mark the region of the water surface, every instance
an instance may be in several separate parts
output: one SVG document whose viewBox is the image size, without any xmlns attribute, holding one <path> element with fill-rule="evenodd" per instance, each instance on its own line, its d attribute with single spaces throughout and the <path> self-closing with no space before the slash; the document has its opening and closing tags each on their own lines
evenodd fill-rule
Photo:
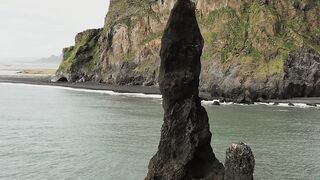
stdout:
<svg viewBox="0 0 320 180">
<path fill-rule="evenodd" d="M 99 179 L 136 180 L 143 179 L 147 171 L 148 161 L 156 151 L 159 139 L 163 113 L 160 99 L 144 98 L 121 96 L 113 96 L 100 93 L 84 92 L 58 88 L 0 83 L 0 179 L 10 180 L 23 179 L 33 180 L 54 179 Z M 206 106 L 209 115 L 213 137 L 212 144 L 218 158 L 223 162 L 226 147 L 233 142 L 243 141 L 249 144 L 253 150 L 256 157 L 256 179 L 289 179 L 320 179 L 320 110 L 315 108 L 294 108 L 284 107 L 227 105 L 218 107 L 212 106 Z"/>
</svg>

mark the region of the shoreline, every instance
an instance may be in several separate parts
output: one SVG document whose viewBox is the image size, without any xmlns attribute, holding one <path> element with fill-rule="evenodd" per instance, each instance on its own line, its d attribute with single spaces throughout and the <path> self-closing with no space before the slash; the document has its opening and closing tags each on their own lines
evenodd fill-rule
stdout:
<svg viewBox="0 0 320 180">
<path fill-rule="evenodd" d="M 21 84 L 40 85 L 53 86 L 79 89 L 90 90 L 98 90 L 113 91 L 119 93 L 138 93 L 159 95 L 161 94 L 158 88 L 156 87 L 134 86 L 122 86 L 103 84 L 93 82 L 75 83 L 65 82 L 61 82 L 53 83 L 55 82 L 50 82 L 51 78 L 52 77 L 46 76 L 0 76 L 0 83 L 12 83 Z"/>
<path fill-rule="evenodd" d="M 65 82 L 59 82 L 55 83 L 50 81 L 52 76 L 23 76 L 13 75 L 15 76 L 7 75 L 9 76 L 4 75 L 0 75 L 0 83 L 26 84 L 33 85 L 40 85 L 60 87 L 88 90 L 93 90 L 112 91 L 118 93 L 142 93 L 148 95 L 161 95 L 160 91 L 158 87 L 136 86 L 127 86 L 111 85 L 92 82 L 75 83 Z M 275 104 L 275 106 L 278 104 L 286 104 L 290 103 L 297 104 L 303 104 L 311 106 L 315 106 L 320 107 L 320 97 L 300 97 L 302 98 L 282 99 L 273 99 L 267 100 L 260 102 L 254 104 L 268 104 L 270 105 Z M 211 98 L 213 97 L 207 98 L 210 96 L 206 93 L 202 93 L 201 97 L 205 97 L 207 102 L 213 102 L 220 98 Z M 228 103 L 237 104 L 230 102 Z"/>
</svg>

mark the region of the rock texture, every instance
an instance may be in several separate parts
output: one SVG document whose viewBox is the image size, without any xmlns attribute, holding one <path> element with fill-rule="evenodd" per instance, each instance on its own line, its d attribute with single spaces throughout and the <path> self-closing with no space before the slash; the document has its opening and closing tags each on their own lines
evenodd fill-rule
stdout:
<svg viewBox="0 0 320 180">
<path fill-rule="evenodd" d="M 205 42 L 202 60 L 203 67 L 200 77 L 200 90 L 215 96 L 222 97 L 225 101 L 250 102 L 263 99 L 304 96 L 319 96 L 316 92 L 310 89 L 314 89 L 313 76 L 302 76 L 299 80 L 307 82 L 303 88 L 296 84 L 294 77 L 299 77 L 298 71 L 285 67 L 293 59 L 302 60 L 298 52 L 308 51 L 311 56 L 318 56 L 320 51 L 320 0 L 204 0 L 195 0 L 198 20 Z M 177 0 L 111 0 L 108 14 L 103 29 L 86 31 L 77 35 L 75 46 L 68 48 L 64 50 L 64 59 L 57 73 L 66 77 L 71 81 L 94 81 L 111 84 L 124 85 L 134 85 L 157 86 L 160 63 L 159 50 L 164 27 L 168 19 L 170 11 Z M 301 63 L 299 68 L 308 69 L 309 65 L 305 63 Z M 320 71 L 316 65 L 313 70 Z M 293 87 L 294 91 L 287 91 Z M 315 58 L 309 58 L 311 62 Z M 306 93 L 303 89 L 308 89 Z"/>
<path fill-rule="evenodd" d="M 98 57 L 98 50 L 99 52 L 98 45 L 99 47 L 98 41 L 101 35 L 102 29 L 92 29 L 84 31 L 78 34 L 75 39 L 75 46 L 68 47 L 63 49 L 63 60 L 57 72 L 57 76 L 61 77 L 65 77 L 67 79 L 72 82 L 81 81 L 86 81 L 90 80 L 94 78 L 95 74 L 94 70 L 95 70 L 96 66 L 95 62 Z"/>
<path fill-rule="evenodd" d="M 288 59 L 285 63 L 284 68 L 284 92 L 283 94 L 285 98 L 297 97 L 301 97 L 320 96 L 320 54 L 316 53 L 313 49 L 300 49 L 290 54 Z"/>
<path fill-rule="evenodd" d="M 224 170 L 223 166 L 216 158 L 211 147 L 211 134 L 209 128 L 208 118 L 206 110 L 201 106 L 201 102 L 198 94 L 199 78 L 201 67 L 200 58 L 202 53 L 203 41 L 198 25 L 195 14 L 195 5 L 189 0 L 178 0 L 173 9 L 162 39 L 161 52 L 161 62 L 159 80 L 160 90 L 163 95 L 164 123 L 162 127 L 160 143 L 156 154 L 151 160 L 149 166 L 149 171 L 146 180 L 191 180 L 195 179 L 212 180 L 222 180 L 224 175 Z"/>
<path fill-rule="evenodd" d="M 253 176 L 255 164 L 255 159 L 252 152 L 250 147 L 243 143 L 238 143 L 240 144 L 233 144 L 228 148 L 226 152 L 225 169 L 225 175 L 224 180 L 253 180 L 254 178 Z"/>
</svg>

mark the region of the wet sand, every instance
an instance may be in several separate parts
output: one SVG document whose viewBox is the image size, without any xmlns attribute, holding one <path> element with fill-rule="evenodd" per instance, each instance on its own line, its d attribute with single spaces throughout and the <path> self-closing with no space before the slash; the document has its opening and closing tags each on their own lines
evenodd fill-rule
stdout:
<svg viewBox="0 0 320 180">
<path fill-rule="evenodd" d="M 100 83 L 91 82 L 77 83 L 61 82 L 53 83 L 55 82 L 50 82 L 51 78 L 50 76 L 0 76 L 0 83 L 19 83 L 23 84 L 42 85 L 54 86 L 67 87 L 80 89 L 99 90 L 108 90 L 117 92 L 122 93 L 134 93 L 155 94 L 160 94 L 160 90 L 156 87 L 136 86 L 120 86 L 104 84 Z"/>
</svg>

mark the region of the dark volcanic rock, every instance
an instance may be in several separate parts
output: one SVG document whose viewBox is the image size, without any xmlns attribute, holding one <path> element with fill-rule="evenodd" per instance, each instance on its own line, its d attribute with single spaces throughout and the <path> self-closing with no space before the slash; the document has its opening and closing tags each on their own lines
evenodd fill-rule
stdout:
<svg viewBox="0 0 320 180">
<path fill-rule="evenodd" d="M 299 76 L 300 69 L 307 69 L 312 67 L 308 64 L 298 62 L 302 59 L 313 59 L 303 57 L 306 53 L 315 55 L 319 52 L 320 38 L 319 34 L 320 20 L 320 4 L 318 0 L 204 0 L 193 0 L 196 4 L 198 15 L 206 44 L 202 58 L 203 67 L 200 77 L 200 91 L 212 95 L 207 99 L 214 99 L 223 97 L 227 101 L 246 103 L 251 103 L 260 99 L 266 100 L 288 98 L 292 96 L 319 96 L 319 89 L 312 87 L 311 81 L 312 73 L 308 76 Z M 164 26 L 168 19 L 170 11 L 177 0 L 111 0 L 110 5 L 103 29 L 86 31 L 77 35 L 75 45 L 64 50 L 63 60 L 56 74 L 66 76 L 70 82 L 92 81 L 115 85 L 133 85 L 158 86 L 160 60 L 159 53 Z M 315 49 L 311 53 L 299 48 L 309 49 Z M 287 67 L 294 61 L 295 68 Z M 288 50 L 292 51 L 289 60 L 288 57 Z M 314 66 L 311 71 L 320 71 Z M 294 24 L 298 27 L 288 26 Z M 264 17 L 269 17 L 267 21 Z M 288 60 L 285 66 L 283 65 Z"/>
<path fill-rule="evenodd" d="M 284 99 L 296 97 L 320 97 L 320 55 L 316 50 L 307 48 L 301 48 L 290 52 L 290 53 L 286 60 L 285 60 L 282 68 L 283 72 L 275 75 L 267 76 L 263 83 L 261 83 L 262 79 L 258 81 L 253 79 L 244 83 L 237 75 L 240 67 L 236 64 L 232 64 L 227 73 L 223 74 L 215 75 L 220 70 L 216 69 L 212 69 L 208 72 L 215 72 L 214 76 L 222 77 L 221 79 L 217 78 L 210 81 L 206 81 L 202 80 L 202 83 L 208 84 L 213 83 L 211 90 L 211 96 L 218 97 L 223 97 L 228 101 L 250 104 L 261 99 L 267 100 L 270 99 L 277 99 L 279 98 Z"/>
<path fill-rule="evenodd" d="M 226 153 L 225 168 L 225 175 L 224 180 L 253 180 L 253 176 L 255 164 L 255 159 L 250 147 L 243 143 L 238 143 L 240 144 L 233 144 L 228 148 Z"/>
<path fill-rule="evenodd" d="M 213 105 L 220 106 L 220 102 L 219 101 L 215 101 L 214 100 Z"/>
<path fill-rule="evenodd" d="M 320 54 L 315 51 L 316 50 L 310 49 L 300 49 L 290 54 L 288 59 L 284 65 L 284 89 L 283 96 L 284 98 L 301 97 L 319 97 L 320 95 Z"/>
<path fill-rule="evenodd" d="M 293 103 L 289 102 L 288 105 L 289 106 L 295 106 Z"/>
<path fill-rule="evenodd" d="M 164 122 L 161 132 L 161 138 L 157 153 L 150 161 L 148 174 L 145 180 L 190 180 L 194 179 L 215 180 L 222 180 L 224 175 L 224 167 L 216 158 L 210 144 L 212 135 L 209 129 L 208 117 L 206 111 L 201 105 L 201 101 L 198 94 L 199 78 L 201 66 L 200 61 L 203 45 L 203 39 L 201 35 L 195 15 L 195 5 L 189 0 L 178 0 L 172 11 L 162 39 L 161 52 L 161 64 L 159 78 L 160 89 L 163 96 Z"/>
<path fill-rule="evenodd" d="M 68 82 L 68 78 L 64 76 L 60 75 L 56 76 L 54 76 L 50 81 L 54 83 L 59 82 Z"/>
<path fill-rule="evenodd" d="M 317 104 L 315 103 L 307 103 L 306 105 L 314 107 L 317 107 Z"/>
</svg>

